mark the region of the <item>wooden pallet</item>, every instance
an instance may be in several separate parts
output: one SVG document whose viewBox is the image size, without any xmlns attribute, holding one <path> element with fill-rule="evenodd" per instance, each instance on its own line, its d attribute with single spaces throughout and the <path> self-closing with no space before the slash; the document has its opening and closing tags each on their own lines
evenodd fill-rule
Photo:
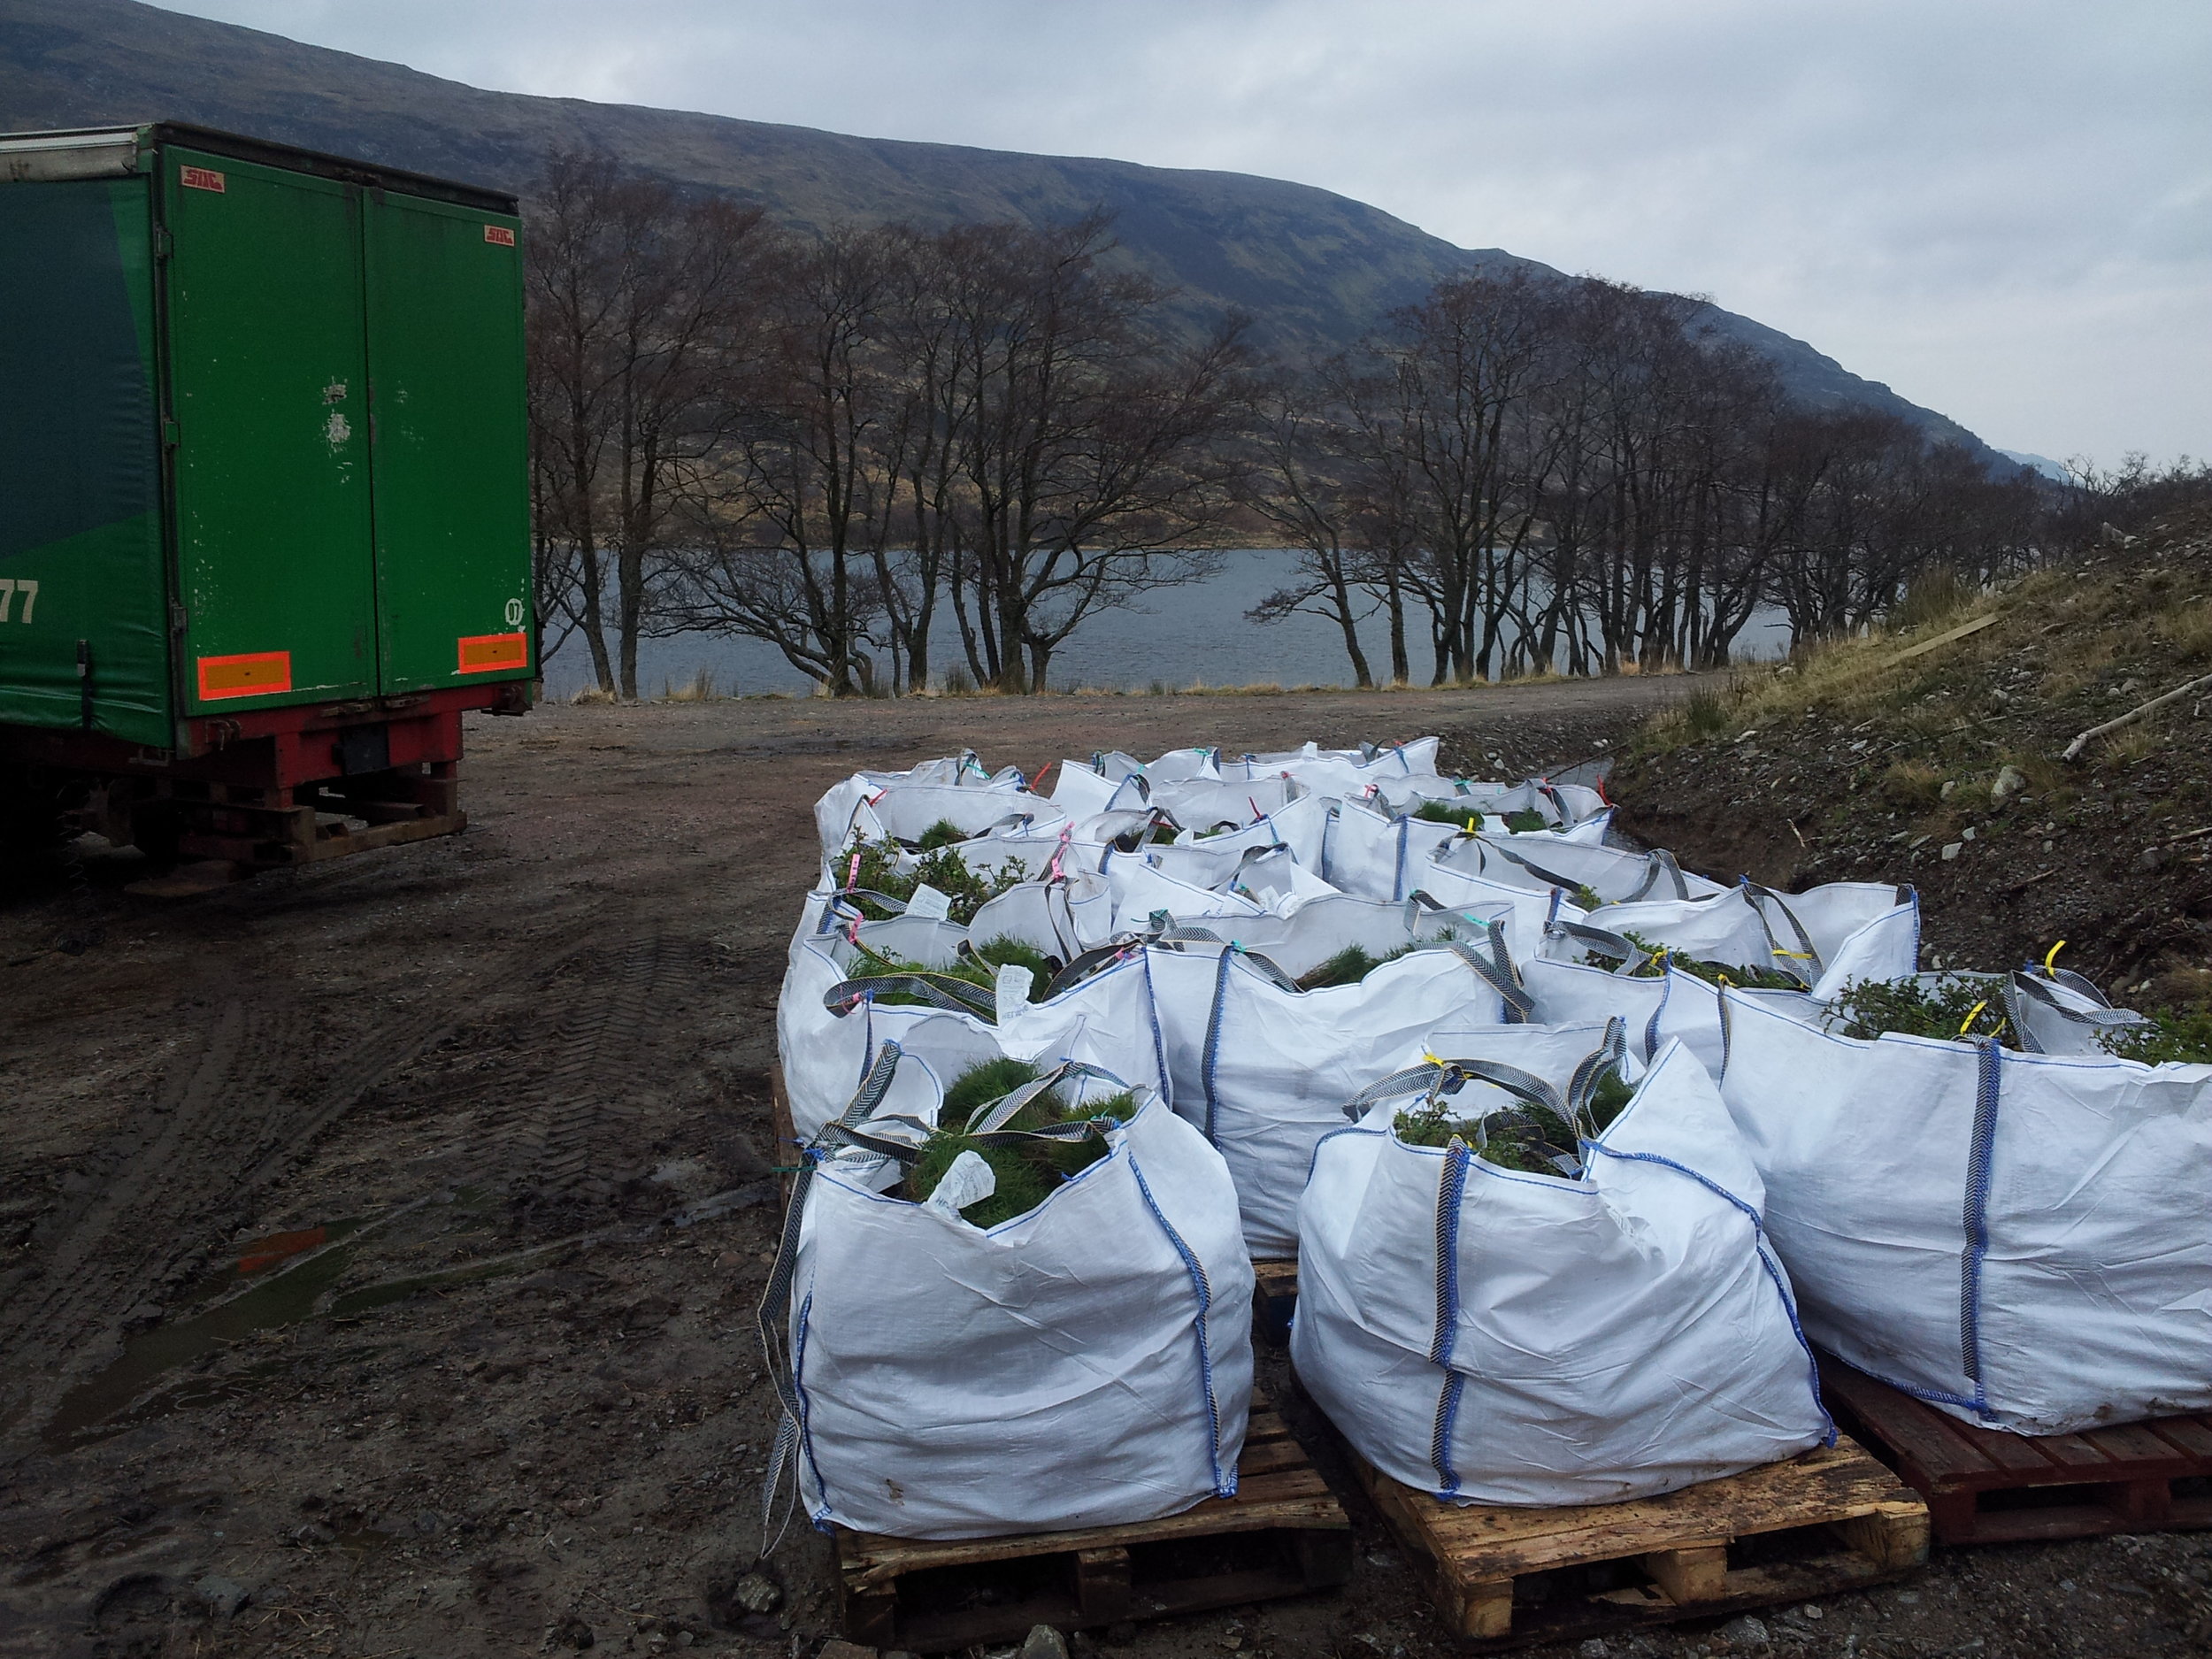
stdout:
<svg viewBox="0 0 2212 1659">
<path fill-rule="evenodd" d="M 1917 1496 L 1855 1443 L 1840 1438 L 1837 1446 L 1657 1497 L 1609 1504 L 1555 1507 L 1454 1506 L 1383 1476 L 1352 1452 L 1350 1462 L 1369 1495 L 1417 1560 L 1425 1563 L 1435 1598 L 1451 1626 L 1485 1649 L 1562 1640 L 1687 1618 L 1709 1617 L 1852 1589 L 1901 1576 L 1925 1561 L 1929 1516 Z"/>
<path fill-rule="evenodd" d="M 1294 1311 L 1298 1286 L 1298 1263 L 1296 1259 L 1254 1261 L 1255 1287 L 1253 1309 L 1256 1331 L 1263 1341 L 1279 1348 L 1287 1344 L 1291 1319 Z"/>
<path fill-rule="evenodd" d="M 2064 1435 L 2029 1436 L 1971 1426 L 1824 1355 L 1821 1382 L 1830 1408 L 1925 1498 L 1937 1541 L 1948 1545 L 2058 1539 L 2148 1531 L 2212 1528 L 2212 1413 L 2169 1417 Z"/>
<path fill-rule="evenodd" d="M 780 1064 L 772 1064 L 769 1069 L 772 1120 L 774 1141 L 770 1161 L 772 1167 L 782 1171 L 778 1175 L 781 1200 L 787 1207 L 795 1179 L 792 1168 L 800 1161 L 795 1129 Z"/>
<path fill-rule="evenodd" d="M 1066 1629 L 1162 1617 L 1294 1594 L 1343 1584 L 1350 1575 L 1351 1538 L 1348 1518 L 1281 1418 L 1256 1394 L 1233 1499 L 1210 1499 L 1179 1514 L 1133 1525 L 957 1541 L 907 1540 L 839 1530 L 834 1533 L 845 1636 L 854 1643 L 918 1653 L 947 1652 L 979 1644 L 1018 1640 L 1038 1623 Z"/>
</svg>

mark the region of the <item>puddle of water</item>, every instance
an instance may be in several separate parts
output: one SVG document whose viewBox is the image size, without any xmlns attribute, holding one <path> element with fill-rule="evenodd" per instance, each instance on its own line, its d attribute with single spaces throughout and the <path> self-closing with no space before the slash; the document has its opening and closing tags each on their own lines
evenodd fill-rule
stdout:
<svg viewBox="0 0 2212 1659">
<path fill-rule="evenodd" d="M 43 1432 L 47 1450 L 57 1451 L 120 1431 L 140 1417 L 118 1421 L 135 1399 L 165 1373 L 196 1360 L 219 1347 L 310 1316 L 322 1295 L 334 1285 L 348 1265 L 352 1247 L 342 1243 L 201 1314 L 148 1329 L 127 1340 L 122 1355 L 104 1371 L 66 1394 Z M 238 1378 L 182 1385 L 217 1390 L 237 1384 Z M 220 1395 L 210 1393 L 197 1403 L 208 1403 Z"/>
</svg>

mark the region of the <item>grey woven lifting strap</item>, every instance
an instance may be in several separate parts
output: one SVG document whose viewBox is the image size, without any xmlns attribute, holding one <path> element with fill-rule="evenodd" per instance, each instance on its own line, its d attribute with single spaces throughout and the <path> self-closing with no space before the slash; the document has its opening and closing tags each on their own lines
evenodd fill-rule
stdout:
<svg viewBox="0 0 2212 1659">
<path fill-rule="evenodd" d="M 1686 880 L 1671 852 L 1661 848 L 1647 854 L 1644 879 L 1623 902 L 1635 902 L 1646 898 L 1663 874 L 1668 878 L 1673 889 L 1672 896 L 1678 900 L 1686 900 L 1690 896 Z"/>
<path fill-rule="evenodd" d="M 1824 964 L 1809 934 L 1781 895 L 1745 877 L 1740 879 L 1740 888 L 1747 895 L 1767 933 L 1772 955 L 1785 958 L 1782 971 L 1800 979 L 1809 990 L 1824 971 Z M 1766 918 L 1764 905 L 1770 902 L 1783 915 L 1798 942 L 1801 956 L 1812 964 L 1812 972 L 1809 974 L 1787 960 L 1790 954 L 1779 946 Z"/>
<path fill-rule="evenodd" d="M 764 1478 L 762 1498 L 764 1556 L 780 1540 L 780 1530 L 771 1539 L 774 1504 L 787 1463 L 793 1461 L 798 1444 L 802 1403 L 790 1363 L 788 1344 L 791 1293 L 805 1202 L 825 1141 L 819 1135 L 805 1149 L 789 1195 L 777 1256 L 757 1311 L 757 1329 L 763 1347 L 764 1366 L 782 1410 Z M 885 1098 L 903 1054 L 896 1041 L 884 1041 L 854 1096 L 834 1126 L 847 1133 L 872 1117 Z M 796 1471 L 795 1465 L 793 1502 L 796 1501 Z"/>
<path fill-rule="evenodd" d="M 1344 1115 L 1356 1122 L 1379 1102 L 1417 1094 L 1431 1100 L 1455 1092 L 1465 1080 L 1480 1080 L 1550 1110 L 1565 1122 L 1582 1126 L 1591 1100 L 1607 1071 L 1617 1069 L 1625 1053 L 1624 1023 L 1617 1017 L 1609 1018 L 1599 1047 L 1578 1063 L 1564 1094 L 1540 1076 L 1498 1061 L 1470 1058 L 1440 1059 L 1402 1070 L 1367 1087 L 1343 1107 Z"/>
<path fill-rule="evenodd" d="M 1657 958 L 1657 953 L 1647 951 L 1623 935 L 1589 924 L 1567 921 L 1555 918 L 1547 923 L 1546 933 L 1548 937 L 1563 937 L 1581 944 L 1589 951 L 1615 959 L 1624 964 L 1616 974 L 1632 976 Z"/>
<path fill-rule="evenodd" d="M 918 996 L 936 1008 L 995 1021 L 997 1002 L 992 991 L 952 976 L 925 972 L 902 972 L 841 980 L 825 991 L 822 1000 L 826 1010 L 841 1015 L 865 996 L 886 991 Z"/>
<path fill-rule="evenodd" d="M 1458 939 L 1449 940 L 1446 945 L 1499 994 L 1504 1003 L 1508 1023 L 1526 1023 L 1533 1015 L 1535 1006 L 1507 949 L 1502 925 L 1494 920 L 1486 924 L 1487 956 Z"/>
<path fill-rule="evenodd" d="M 2014 971 L 2006 983 L 2002 993 L 2012 1027 L 2025 1052 L 2046 1052 L 2023 1017 L 2025 1002 L 2031 998 L 2070 1023 L 2102 1032 L 2143 1027 L 2155 1023 L 2135 1010 L 2115 1008 L 2088 979 L 2070 971 L 2056 971 L 2047 980 L 2040 971 Z M 2099 1006 L 2091 1010 L 2071 1009 L 2061 1002 L 2048 987 L 2052 981 L 2093 999 Z"/>
</svg>

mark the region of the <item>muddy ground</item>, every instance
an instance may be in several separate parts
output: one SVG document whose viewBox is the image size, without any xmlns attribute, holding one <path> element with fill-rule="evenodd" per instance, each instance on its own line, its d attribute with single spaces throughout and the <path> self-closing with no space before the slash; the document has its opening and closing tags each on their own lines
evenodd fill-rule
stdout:
<svg viewBox="0 0 2212 1659">
<path fill-rule="evenodd" d="M 773 1418 L 751 1324 L 777 1216 L 766 1087 L 783 947 L 816 859 L 809 807 L 841 774 L 972 747 L 1033 772 L 1063 754 L 1217 741 L 1236 749 L 1448 732 L 1463 764 L 1507 772 L 1590 757 L 1678 687 L 1631 680 L 1450 694 L 558 708 L 472 725 L 467 833 L 163 903 L 124 895 L 136 856 L 88 849 L 54 871 L 13 871 L 0 906 L 0 1655 L 452 1655 L 703 1649 L 804 1659 L 835 1626 L 825 1543 L 795 1532 L 769 1563 L 782 1605 L 749 1614 L 728 1593 L 758 1555 L 758 1471 Z M 1610 1645 L 1611 1653 L 1969 1654 L 2204 1652 L 2212 1642 L 2200 1540 L 2161 1538 L 1948 1555 L 1912 1583 L 1723 1631 L 1709 1624 Z M 1133 1659 L 1228 1653 L 1395 1659 L 1449 1650 L 1402 1557 L 1324 1445 L 1318 1453 L 1356 1524 L 1356 1576 L 1344 1592 L 1142 1628 L 1116 1647 Z"/>
</svg>

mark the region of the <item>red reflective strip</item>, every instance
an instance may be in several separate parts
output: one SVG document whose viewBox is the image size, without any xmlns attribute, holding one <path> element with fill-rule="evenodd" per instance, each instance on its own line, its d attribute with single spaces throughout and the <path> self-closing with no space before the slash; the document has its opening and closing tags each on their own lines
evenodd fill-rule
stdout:
<svg viewBox="0 0 2212 1659">
<path fill-rule="evenodd" d="M 227 188 L 225 173 L 203 167 L 187 165 L 180 168 L 180 181 L 183 187 L 217 193 L 225 193 Z"/>
<path fill-rule="evenodd" d="M 511 247 L 516 245 L 515 234 L 512 229 L 503 227 L 487 224 L 484 228 L 484 238 L 487 243 L 502 246 Z"/>
<path fill-rule="evenodd" d="M 528 640 L 525 634 L 518 633 L 464 637 L 457 640 L 457 672 L 465 674 L 528 666 Z"/>
<path fill-rule="evenodd" d="M 200 699 L 207 701 L 288 692 L 292 689 L 291 663 L 288 650 L 196 658 L 196 672 Z"/>
</svg>

